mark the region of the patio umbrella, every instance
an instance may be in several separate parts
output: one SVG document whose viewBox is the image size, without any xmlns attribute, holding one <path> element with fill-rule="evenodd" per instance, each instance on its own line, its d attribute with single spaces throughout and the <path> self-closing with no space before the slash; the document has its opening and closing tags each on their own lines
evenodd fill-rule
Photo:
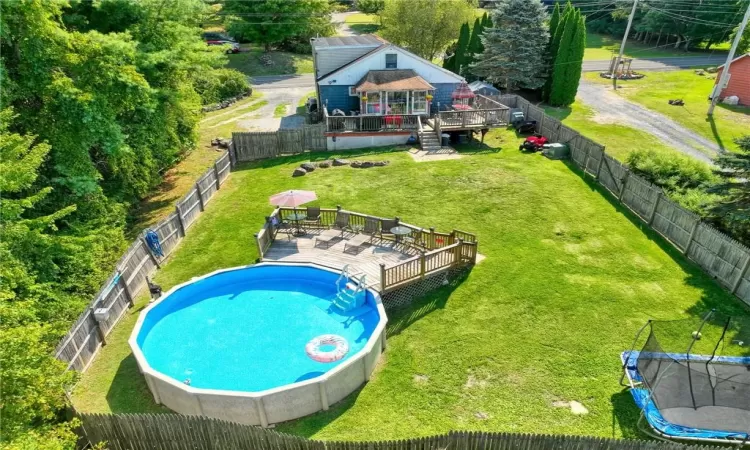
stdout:
<svg viewBox="0 0 750 450">
<path fill-rule="evenodd" d="M 317 196 L 314 191 L 298 190 L 288 190 L 271 196 L 269 200 L 271 205 L 285 207 L 293 207 L 296 215 L 296 207 L 309 202 L 316 200 Z"/>
</svg>

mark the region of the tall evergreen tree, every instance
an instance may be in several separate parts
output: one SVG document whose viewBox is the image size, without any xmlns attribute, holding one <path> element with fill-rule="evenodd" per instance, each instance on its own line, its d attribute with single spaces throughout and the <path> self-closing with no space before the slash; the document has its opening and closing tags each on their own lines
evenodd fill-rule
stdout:
<svg viewBox="0 0 750 450">
<path fill-rule="evenodd" d="M 492 20 L 490 16 L 486 11 L 483 15 L 482 20 L 482 25 L 483 29 L 489 28 L 493 26 Z"/>
<path fill-rule="evenodd" d="M 470 31 L 468 23 L 464 23 L 461 27 L 456 49 L 454 65 L 454 72 L 460 75 L 470 61 L 468 52 L 469 48 L 470 35 Z"/>
<path fill-rule="evenodd" d="M 715 159 L 716 168 L 715 173 L 721 177 L 721 182 L 711 188 L 712 192 L 719 194 L 722 198 L 721 202 L 717 202 L 710 210 L 711 215 L 726 228 L 735 235 L 750 240 L 750 180 L 750 141 L 750 135 L 746 135 L 734 140 L 739 145 L 739 152 L 724 152 Z"/>
<path fill-rule="evenodd" d="M 467 69 L 472 64 L 476 62 L 479 56 L 483 51 L 483 47 L 481 41 L 481 35 L 483 31 L 483 26 L 480 18 L 475 19 L 475 20 L 468 46 L 467 57 L 468 60 L 465 66 L 464 70 L 470 78 L 474 78 Z"/>
<path fill-rule="evenodd" d="M 549 40 L 549 32 L 546 12 L 541 2 L 524 0 L 501 0 L 492 12 L 493 26 L 486 29 L 482 36 L 484 51 L 470 70 L 475 74 L 491 82 L 500 84 L 509 90 L 516 90 L 520 88 L 537 89 L 543 86 L 545 81 L 545 64 L 542 58 Z"/>
<path fill-rule="evenodd" d="M 583 55 L 585 48 L 585 19 L 578 8 L 568 8 L 562 24 L 562 32 L 551 75 L 552 79 L 547 101 L 551 104 L 557 106 L 566 106 L 574 102 L 581 74 Z"/>
<path fill-rule="evenodd" d="M 557 46 L 559 43 L 559 39 L 556 40 L 556 31 L 561 20 L 561 13 L 559 3 L 555 3 L 554 9 L 549 22 L 550 35 L 550 39 L 545 56 L 545 59 L 548 66 L 548 77 L 544 86 L 542 96 L 545 101 L 548 101 L 552 80 L 552 73 L 554 66 L 554 62 L 556 55 Z"/>
</svg>

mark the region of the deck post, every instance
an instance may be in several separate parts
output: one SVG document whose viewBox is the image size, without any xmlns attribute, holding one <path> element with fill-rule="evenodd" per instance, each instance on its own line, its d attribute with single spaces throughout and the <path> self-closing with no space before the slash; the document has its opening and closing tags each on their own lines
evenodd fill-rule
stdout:
<svg viewBox="0 0 750 450">
<path fill-rule="evenodd" d="M 455 251 L 454 264 L 454 265 L 458 265 L 460 263 L 461 259 L 462 249 L 463 243 L 463 239 L 459 238 L 457 241 L 457 245 L 454 250 Z"/>
<path fill-rule="evenodd" d="M 257 249 L 259 254 L 259 259 L 263 260 L 263 251 L 262 246 L 258 238 L 259 237 L 259 233 L 255 233 L 254 235 L 256 242 Z"/>
<path fill-rule="evenodd" d="M 435 229 L 434 227 L 430 227 L 430 242 L 429 240 L 430 245 L 429 248 L 432 249 L 436 248 L 435 242 L 435 238 L 434 233 L 435 233 Z"/>
<path fill-rule="evenodd" d="M 424 250 L 420 250 L 420 274 L 422 279 L 424 279 L 426 271 L 426 259 Z"/>
<path fill-rule="evenodd" d="M 381 287 L 381 292 L 385 292 L 386 288 L 386 271 L 385 264 L 380 262 Z"/>
</svg>

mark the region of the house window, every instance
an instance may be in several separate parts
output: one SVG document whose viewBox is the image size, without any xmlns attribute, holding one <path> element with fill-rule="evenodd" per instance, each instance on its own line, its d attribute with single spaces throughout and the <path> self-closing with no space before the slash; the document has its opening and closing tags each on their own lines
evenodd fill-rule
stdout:
<svg viewBox="0 0 750 450">
<path fill-rule="evenodd" d="M 408 93 L 405 91 L 397 91 L 395 92 L 387 92 L 387 103 L 386 114 L 407 114 L 408 98 Z"/>
<path fill-rule="evenodd" d="M 426 97 L 427 95 L 427 91 L 412 91 L 412 113 L 416 114 L 423 113 L 427 113 L 427 101 Z"/>
<path fill-rule="evenodd" d="M 365 114 L 381 114 L 381 96 L 379 92 L 367 92 L 366 95 L 367 100 L 365 102 Z"/>
<path fill-rule="evenodd" d="M 356 92 L 356 86 L 349 86 L 349 96 L 356 96 L 360 95 Z"/>
<path fill-rule="evenodd" d="M 390 53 L 385 55 L 385 68 L 388 69 L 396 69 L 397 67 L 397 54 L 393 53 Z"/>
</svg>

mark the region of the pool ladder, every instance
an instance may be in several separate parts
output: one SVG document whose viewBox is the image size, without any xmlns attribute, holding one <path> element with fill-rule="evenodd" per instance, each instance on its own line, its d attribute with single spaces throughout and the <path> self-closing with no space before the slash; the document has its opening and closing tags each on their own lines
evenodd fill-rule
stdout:
<svg viewBox="0 0 750 450">
<path fill-rule="evenodd" d="M 366 279 L 366 274 L 355 269 L 350 269 L 350 265 L 346 264 L 342 269 L 336 283 L 338 291 L 337 296 L 333 299 L 333 304 L 340 309 L 344 311 L 349 311 L 362 305 L 365 299 Z"/>
</svg>

